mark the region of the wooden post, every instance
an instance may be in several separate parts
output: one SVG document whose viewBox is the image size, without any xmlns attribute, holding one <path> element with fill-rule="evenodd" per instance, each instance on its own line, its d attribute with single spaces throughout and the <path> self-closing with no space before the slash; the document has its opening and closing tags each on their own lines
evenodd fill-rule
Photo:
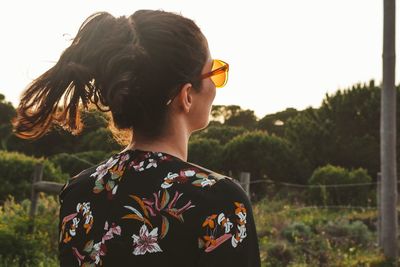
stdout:
<svg viewBox="0 0 400 267">
<path fill-rule="evenodd" d="M 249 200 L 251 196 L 250 193 L 250 173 L 248 172 L 241 172 L 240 175 L 240 182 L 244 190 L 249 198 Z"/>
<path fill-rule="evenodd" d="M 383 64 L 383 73 L 381 96 L 381 123 L 380 127 L 381 143 L 381 167 L 380 169 L 382 177 L 382 193 L 381 197 L 382 207 L 381 230 L 382 236 L 382 246 L 385 257 L 389 259 L 393 259 L 397 261 L 398 255 L 398 247 L 397 243 L 398 233 L 397 194 L 397 162 L 396 141 L 397 135 L 396 130 L 396 104 L 395 69 L 396 56 L 395 53 L 395 37 L 396 33 L 395 28 L 395 15 L 396 13 L 395 0 L 383 0 L 383 52 L 382 56 Z"/>
<path fill-rule="evenodd" d="M 382 213 L 381 202 L 381 175 L 380 171 L 377 175 L 377 242 L 379 247 L 383 246 L 382 245 L 382 241 L 381 224 L 381 217 Z"/>
<path fill-rule="evenodd" d="M 34 221 L 37 208 L 38 199 L 39 193 L 35 188 L 36 183 L 41 181 L 43 176 L 43 171 L 44 165 L 41 163 L 39 163 L 35 165 L 32 182 L 31 197 L 31 205 L 29 215 L 30 220 L 30 224 L 28 230 L 29 234 L 34 232 Z"/>
</svg>

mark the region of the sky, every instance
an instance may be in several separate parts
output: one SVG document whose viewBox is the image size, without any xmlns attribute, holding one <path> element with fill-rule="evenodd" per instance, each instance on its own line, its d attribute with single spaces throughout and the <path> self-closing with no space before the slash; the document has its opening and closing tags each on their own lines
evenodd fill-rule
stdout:
<svg viewBox="0 0 400 267">
<path fill-rule="evenodd" d="M 159 9 L 179 13 L 194 20 L 208 40 L 212 57 L 226 61 L 230 64 L 229 83 L 223 88 L 218 89 L 214 104 L 221 105 L 238 105 L 245 109 L 252 109 L 259 118 L 291 107 L 300 110 L 310 107 L 319 107 L 326 94 L 331 94 L 340 89 L 346 89 L 357 83 L 366 83 L 373 78 L 378 85 L 382 79 L 383 0 L 248 0 L 244 1 L 224 0 L 162 0 L 102 1 L 98 0 L 20 1 L 0 1 L 0 31 L 1 35 L 0 64 L 0 91 L 14 106 L 18 105 L 20 95 L 29 82 L 53 66 L 74 35 L 85 18 L 97 11 L 106 11 L 115 16 L 129 15 L 140 9 Z M 399 84 L 399 68 L 396 68 L 396 84 Z M 400 28 L 396 22 L 397 37 Z M 396 50 L 400 49 L 397 41 Z M 397 4 L 397 15 L 400 10 Z"/>
</svg>

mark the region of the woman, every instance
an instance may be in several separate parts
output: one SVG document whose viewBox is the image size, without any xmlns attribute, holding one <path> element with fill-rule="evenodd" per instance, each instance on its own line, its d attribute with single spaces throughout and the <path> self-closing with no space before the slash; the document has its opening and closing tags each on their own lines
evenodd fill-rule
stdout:
<svg viewBox="0 0 400 267">
<path fill-rule="evenodd" d="M 59 254 L 61 266 L 260 266 L 260 260 L 256 231 L 250 202 L 241 187 L 232 179 L 187 161 L 188 139 L 193 132 L 204 128 L 208 125 L 211 108 L 217 88 L 226 84 L 229 66 L 226 62 L 212 59 L 208 47 L 207 40 L 193 21 L 180 15 L 162 11 L 140 10 L 128 17 L 123 16 L 116 18 L 105 12 L 93 14 L 82 25 L 72 43 L 63 53 L 56 65 L 32 82 L 22 96 L 15 125 L 16 132 L 20 137 L 35 138 L 42 136 L 55 121 L 73 132 L 80 130 L 79 107 L 87 108 L 92 102 L 102 111 L 110 110 L 116 128 L 132 130 L 132 142 L 124 150 L 101 163 L 69 179 L 60 193 Z"/>
</svg>

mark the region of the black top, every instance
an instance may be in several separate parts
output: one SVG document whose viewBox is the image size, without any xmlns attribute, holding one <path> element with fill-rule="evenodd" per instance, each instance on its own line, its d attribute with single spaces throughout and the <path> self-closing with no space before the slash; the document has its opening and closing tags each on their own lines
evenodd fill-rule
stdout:
<svg viewBox="0 0 400 267">
<path fill-rule="evenodd" d="M 60 192 L 59 257 L 61 266 L 169 266 L 180 267 L 205 266 L 256 267 L 260 266 L 259 248 L 251 205 L 245 192 L 235 180 L 163 152 L 142 151 L 137 149 L 124 151 L 114 155 L 110 159 L 84 171 L 68 180 Z"/>
</svg>

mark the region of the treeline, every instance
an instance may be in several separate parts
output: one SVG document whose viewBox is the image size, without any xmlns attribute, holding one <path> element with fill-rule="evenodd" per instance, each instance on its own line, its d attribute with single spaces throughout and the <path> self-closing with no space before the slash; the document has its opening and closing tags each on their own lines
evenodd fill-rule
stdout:
<svg viewBox="0 0 400 267">
<path fill-rule="evenodd" d="M 380 162 L 379 158 L 380 90 L 373 80 L 365 84 L 358 84 L 325 96 L 320 107 L 301 110 L 290 108 L 283 111 L 257 118 L 252 110 L 244 109 L 237 105 L 213 105 L 211 123 L 206 129 L 194 133 L 190 139 L 188 161 L 194 162 L 219 172 L 237 177 L 241 171 L 251 172 L 251 180 L 268 179 L 272 181 L 301 184 L 328 184 L 362 182 L 374 181 L 379 170 Z M 0 95 L 0 138 L 1 150 L 18 153 L 37 158 L 42 157 L 62 173 L 73 175 L 79 171 L 103 160 L 109 155 L 124 148 L 117 143 L 108 127 L 108 116 L 96 110 L 82 111 L 82 119 L 85 127 L 80 135 L 74 136 L 57 126 L 50 132 L 38 140 L 32 141 L 18 139 L 12 133 L 10 120 L 15 114 L 15 108 Z M 251 184 L 252 200 L 257 200 L 268 194 L 268 183 Z M 0 153 L 0 180 L 9 179 L 13 180 L 17 173 L 4 173 L 4 164 Z M 311 198 L 321 202 L 328 192 L 322 196 L 310 191 Z M 335 203 L 339 203 L 346 197 L 340 197 L 340 193 L 331 192 L 335 197 Z M 360 198 L 366 200 L 369 193 L 365 191 Z M 4 199 L 5 192 L 0 192 L 0 199 Z M 354 190 L 361 194 L 362 190 Z"/>
</svg>

